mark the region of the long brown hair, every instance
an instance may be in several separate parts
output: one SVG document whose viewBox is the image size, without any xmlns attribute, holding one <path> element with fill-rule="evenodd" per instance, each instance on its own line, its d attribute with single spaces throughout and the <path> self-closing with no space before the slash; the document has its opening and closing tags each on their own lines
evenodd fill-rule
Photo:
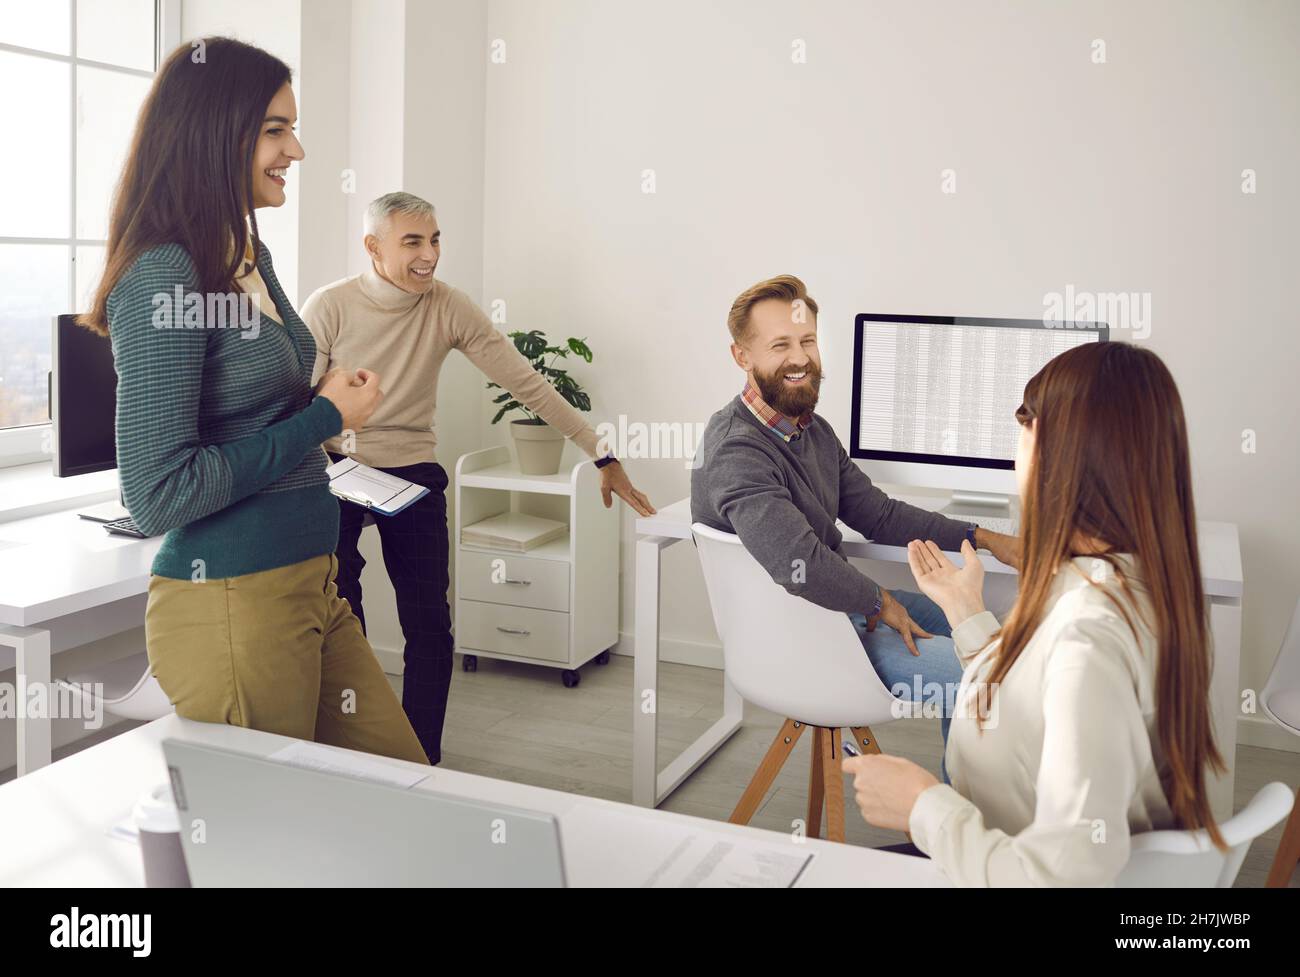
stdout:
<svg viewBox="0 0 1300 977">
<path fill-rule="evenodd" d="M 252 201 L 252 170 L 255 148 L 268 105 L 292 74 L 286 63 L 261 49 L 230 38 L 215 37 L 179 46 L 163 64 L 141 109 L 127 159 L 113 197 L 104 273 L 89 310 L 78 322 L 101 334 L 108 334 L 107 303 L 110 293 L 140 254 L 158 245 L 177 243 L 186 249 L 196 268 L 201 292 L 230 292 L 249 244 L 259 236 Z"/>
<path fill-rule="evenodd" d="M 1021 529 L 1023 550 L 1019 596 L 1004 625 L 986 682 L 993 689 L 1007 675 L 1043 618 L 1054 577 L 1064 561 L 1086 554 L 1107 561 L 1115 571 L 1122 595 L 1106 591 L 1132 629 L 1138 606 L 1118 554 L 1133 555 L 1154 620 L 1146 622 L 1157 642 L 1156 719 L 1159 742 L 1169 766 L 1162 785 L 1173 814 L 1184 829 L 1205 828 L 1217 847 L 1225 846 L 1205 795 L 1207 768 L 1226 769 L 1214 739 L 1209 701 L 1212 658 L 1199 557 L 1186 428 L 1180 396 L 1169 370 L 1155 353 L 1122 342 L 1088 343 L 1056 356 L 1028 382 L 1016 416 L 1022 425 L 1035 424 L 1035 449 L 1024 496 Z M 1085 554 L 1075 551 L 1079 538 L 1101 540 L 1105 552 Z"/>
</svg>

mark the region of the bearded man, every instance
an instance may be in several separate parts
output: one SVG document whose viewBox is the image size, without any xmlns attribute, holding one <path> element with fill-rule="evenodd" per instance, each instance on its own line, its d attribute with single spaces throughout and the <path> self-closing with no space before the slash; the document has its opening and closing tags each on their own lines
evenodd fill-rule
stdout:
<svg viewBox="0 0 1300 977">
<path fill-rule="evenodd" d="M 842 552 L 838 520 L 876 542 L 902 546 L 915 539 L 935 541 L 945 551 L 959 551 L 964 541 L 987 549 L 1009 566 L 1019 563 L 1019 540 L 888 498 L 851 460 L 828 422 L 814 413 L 823 377 L 817 342 L 817 305 L 798 278 L 786 275 L 760 282 L 743 292 L 732 305 L 728 319 L 733 359 L 746 376 L 745 389 L 712 417 L 703 436 L 692 477 L 692 520 L 737 535 L 748 551 L 787 592 L 849 616 L 862 641 L 867 659 L 893 694 L 915 701 L 914 690 L 942 690 L 942 734 L 946 743 L 953 702 L 963 674 L 945 617 L 936 604 L 919 593 L 886 590 L 851 565 Z M 792 664 L 817 649 L 790 648 Z"/>
</svg>

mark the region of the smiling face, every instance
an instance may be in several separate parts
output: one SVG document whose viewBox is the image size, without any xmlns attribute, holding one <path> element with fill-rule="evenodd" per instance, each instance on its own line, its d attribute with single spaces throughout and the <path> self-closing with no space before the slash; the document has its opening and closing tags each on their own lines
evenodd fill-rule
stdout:
<svg viewBox="0 0 1300 977">
<path fill-rule="evenodd" d="M 797 418 L 814 408 L 817 403 L 822 377 L 816 330 L 816 315 L 804 303 L 772 298 L 757 302 L 752 308 L 743 343 L 732 343 L 732 355 L 769 406 L 788 417 Z"/>
<path fill-rule="evenodd" d="M 285 179 L 289 166 L 294 162 L 304 159 L 305 153 L 293 130 L 297 118 L 295 98 L 291 86 L 286 82 L 269 104 L 254 151 L 252 179 L 254 208 L 282 206 L 286 202 Z"/>
<path fill-rule="evenodd" d="M 376 229 L 377 233 L 366 235 L 364 243 L 377 271 L 383 278 L 405 291 L 415 294 L 422 294 L 432 290 L 435 269 L 440 257 L 440 230 L 435 216 L 421 216 L 396 212 L 387 217 Z"/>
</svg>

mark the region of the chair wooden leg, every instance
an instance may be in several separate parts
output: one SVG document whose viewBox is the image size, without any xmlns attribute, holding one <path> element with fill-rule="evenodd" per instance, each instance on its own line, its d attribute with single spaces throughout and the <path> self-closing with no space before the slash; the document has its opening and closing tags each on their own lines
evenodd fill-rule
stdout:
<svg viewBox="0 0 1300 977">
<path fill-rule="evenodd" d="M 1300 798 L 1294 804 L 1285 827 L 1266 882 L 1267 888 L 1286 888 L 1297 864 L 1300 860 Z"/>
<path fill-rule="evenodd" d="M 812 838 L 820 838 L 822 809 L 824 800 L 823 741 L 827 733 L 826 729 L 819 727 L 813 727 L 814 735 L 808 794 L 808 806 L 806 824 L 806 836 Z"/>
<path fill-rule="evenodd" d="M 841 731 L 837 728 L 828 731 L 822 742 L 822 760 L 828 840 L 840 842 L 844 842 L 846 829 L 843 773 L 841 767 L 842 758 L 841 749 Z"/>
<path fill-rule="evenodd" d="M 878 754 L 882 752 L 870 727 L 850 727 L 855 739 L 855 747 L 863 754 L 871 753 Z"/>
<path fill-rule="evenodd" d="M 768 790 L 805 728 L 803 723 L 787 719 L 778 733 L 728 820 L 732 823 L 747 824 L 757 810 Z"/>
</svg>

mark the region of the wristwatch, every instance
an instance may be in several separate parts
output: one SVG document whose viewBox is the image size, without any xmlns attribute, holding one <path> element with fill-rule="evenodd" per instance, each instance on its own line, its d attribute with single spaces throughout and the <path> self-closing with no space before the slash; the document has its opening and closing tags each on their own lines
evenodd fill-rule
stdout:
<svg viewBox="0 0 1300 977">
<path fill-rule="evenodd" d="M 611 454 L 595 460 L 594 464 L 597 469 L 601 469 L 619 460 Z"/>
<path fill-rule="evenodd" d="M 978 546 L 976 542 L 976 534 L 978 527 L 974 525 L 969 525 L 965 532 L 965 537 L 970 543 L 973 549 L 978 549 Z"/>
<path fill-rule="evenodd" d="M 870 618 L 878 616 L 881 613 L 883 604 L 882 592 L 878 585 L 877 594 L 873 607 L 866 616 Z"/>
</svg>

